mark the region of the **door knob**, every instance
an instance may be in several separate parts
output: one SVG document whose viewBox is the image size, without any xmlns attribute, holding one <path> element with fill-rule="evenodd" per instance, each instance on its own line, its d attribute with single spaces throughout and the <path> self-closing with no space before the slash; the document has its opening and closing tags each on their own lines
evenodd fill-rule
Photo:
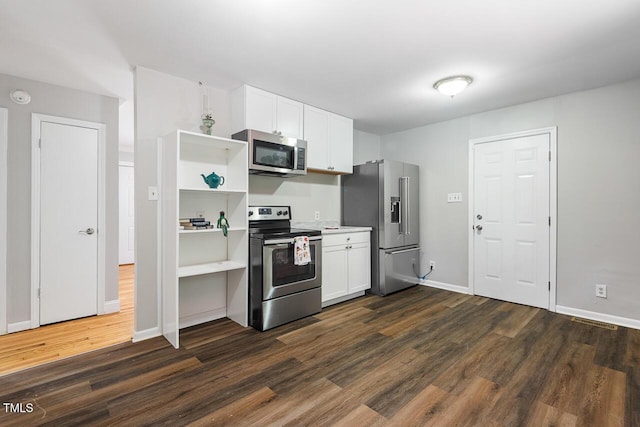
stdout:
<svg viewBox="0 0 640 427">
<path fill-rule="evenodd" d="M 88 228 L 85 230 L 79 230 L 80 233 L 85 233 L 83 234 L 91 235 L 95 233 L 95 230 L 92 228 Z"/>
<path fill-rule="evenodd" d="M 478 214 L 477 217 L 478 220 L 482 220 L 483 216 L 482 218 L 482 215 Z"/>
<path fill-rule="evenodd" d="M 476 225 L 476 230 L 479 231 L 481 231 L 483 229 L 482 225 L 478 225 L 477 227 Z"/>
</svg>

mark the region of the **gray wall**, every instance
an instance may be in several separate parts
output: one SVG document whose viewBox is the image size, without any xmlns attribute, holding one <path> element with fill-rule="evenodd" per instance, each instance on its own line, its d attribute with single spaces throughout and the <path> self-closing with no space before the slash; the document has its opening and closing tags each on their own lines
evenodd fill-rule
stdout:
<svg viewBox="0 0 640 427">
<path fill-rule="evenodd" d="M 202 105 L 202 93 L 198 83 L 171 76 L 142 67 L 136 67 L 135 74 L 135 142 L 134 156 L 135 170 L 134 174 L 135 188 L 135 223 L 136 279 L 134 339 L 140 339 L 160 333 L 158 305 L 159 294 L 157 268 L 158 244 L 159 240 L 157 228 L 157 201 L 149 201 L 146 196 L 149 186 L 157 186 L 157 138 L 179 129 L 200 132 Z M 229 137 L 230 98 L 226 91 L 208 88 L 210 104 L 216 123 L 212 129 L 213 135 Z"/>
<path fill-rule="evenodd" d="M 640 316 L 640 272 L 636 269 L 640 252 L 640 228 L 637 223 L 640 206 L 640 168 L 637 164 L 640 154 L 640 79 L 629 82 L 492 111 L 389 135 L 382 136 L 382 157 L 419 163 L 421 167 L 421 244 L 425 251 L 421 270 L 426 271 L 428 260 L 435 260 L 438 266 L 430 278 L 445 283 L 468 286 L 468 200 L 468 139 L 476 138 L 550 126 L 558 126 L 558 170 L 557 305 L 639 320 Z M 463 204 L 448 204 L 445 199 L 448 192 L 463 192 Z M 595 298 L 595 283 L 607 283 L 608 299 Z"/>
<path fill-rule="evenodd" d="M 377 135 L 372 134 L 357 130 L 354 130 L 354 134 L 353 161 L 354 165 L 362 164 L 371 161 L 381 159 L 380 155 L 381 149 L 381 137 Z"/>
<path fill-rule="evenodd" d="M 118 296 L 118 99 L 97 95 L 53 85 L 0 74 L 0 106 L 9 108 L 8 139 L 8 181 L 7 280 L 7 324 L 30 321 L 30 250 L 31 204 L 30 200 L 31 186 L 31 124 L 32 112 L 107 124 L 106 178 L 106 278 L 105 300 L 116 300 Z M 22 89 L 28 91 L 33 98 L 29 105 L 18 105 L 10 101 L 9 94 L 13 89 Z"/>
</svg>

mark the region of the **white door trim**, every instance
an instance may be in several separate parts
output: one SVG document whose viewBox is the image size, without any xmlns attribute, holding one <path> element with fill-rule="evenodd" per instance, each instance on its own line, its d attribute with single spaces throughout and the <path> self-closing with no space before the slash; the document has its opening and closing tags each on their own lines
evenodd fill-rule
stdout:
<svg viewBox="0 0 640 427">
<path fill-rule="evenodd" d="M 119 168 L 122 167 L 129 167 L 134 168 L 134 162 L 132 161 L 119 160 Z M 120 200 L 121 196 L 120 191 L 120 182 L 118 186 L 118 190 L 119 196 L 118 194 L 119 203 L 123 202 Z M 123 224 L 119 223 L 118 229 L 119 237 L 121 232 L 120 228 Z M 134 265 L 135 263 L 135 249 L 134 251 Z M 118 256 L 120 262 L 120 252 L 119 252 Z M 134 202 L 134 210 L 135 208 L 135 200 Z M 135 235 L 135 229 L 134 231 L 134 237 Z M 135 215 L 134 213 L 134 217 L 135 219 Z M 120 251 L 120 247 L 119 250 Z"/>
<path fill-rule="evenodd" d="M 474 277 L 474 247 L 473 216 L 475 211 L 474 206 L 474 146 L 478 144 L 530 136 L 545 134 L 549 135 L 551 155 L 549 173 L 549 203 L 551 222 L 549 238 L 549 273 L 550 289 L 549 310 L 555 312 L 556 305 L 557 231 L 557 127 L 549 127 L 488 137 L 470 139 L 468 152 L 469 176 L 468 191 L 469 195 L 468 234 L 468 277 L 470 294 L 475 294 Z"/>
<path fill-rule="evenodd" d="M 98 247 L 97 278 L 98 294 L 97 309 L 98 314 L 105 314 L 105 217 L 106 195 L 106 124 L 97 123 L 35 113 L 32 116 L 32 153 L 31 176 L 31 328 L 36 328 L 40 326 L 40 316 L 38 291 L 40 280 L 40 215 L 41 211 L 40 202 L 40 178 L 41 156 L 39 145 L 41 134 L 41 122 L 47 122 L 93 129 L 98 130 L 98 192 L 97 196 L 98 208 L 98 230 L 97 235 Z"/>
<path fill-rule="evenodd" d="M 8 108 L 0 108 L 0 335 L 8 333 L 7 326 L 7 277 L 6 273 L 7 259 L 7 216 L 8 212 L 7 191 L 7 181 L 8 177 L 7 173 L 8 127 Z"/>
</svg>

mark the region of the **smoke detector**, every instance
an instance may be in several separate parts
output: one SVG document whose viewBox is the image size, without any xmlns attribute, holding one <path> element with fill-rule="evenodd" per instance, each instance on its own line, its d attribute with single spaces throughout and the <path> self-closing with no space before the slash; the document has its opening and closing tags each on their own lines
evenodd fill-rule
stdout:
<svg viewBox="0 0 640 427">
<path fill-rule="evenodd" d="M 11 100 L 15 103 L 21 105 L 25 105 L 30 103 L 31 99 L 31 95 L 27 92 L 23 90 L 19 89 L 15 89 L 17 90 L 13 90 L 10 94 Z"/>
</svg>

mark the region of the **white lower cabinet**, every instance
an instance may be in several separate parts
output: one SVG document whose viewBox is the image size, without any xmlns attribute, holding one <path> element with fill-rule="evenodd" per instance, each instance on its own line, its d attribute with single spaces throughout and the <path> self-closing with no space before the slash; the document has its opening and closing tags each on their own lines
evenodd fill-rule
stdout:
<svg viewBox="0 0 640 427">
<path fill-rule="evenodd" d="M 371 267 L 370 232 L 363 232 L 323 235 L 322 266 L 322 304 L 326 306 L 343 301 L 352 297 L 358 296 L 371 287 Z"/>
</svg>

